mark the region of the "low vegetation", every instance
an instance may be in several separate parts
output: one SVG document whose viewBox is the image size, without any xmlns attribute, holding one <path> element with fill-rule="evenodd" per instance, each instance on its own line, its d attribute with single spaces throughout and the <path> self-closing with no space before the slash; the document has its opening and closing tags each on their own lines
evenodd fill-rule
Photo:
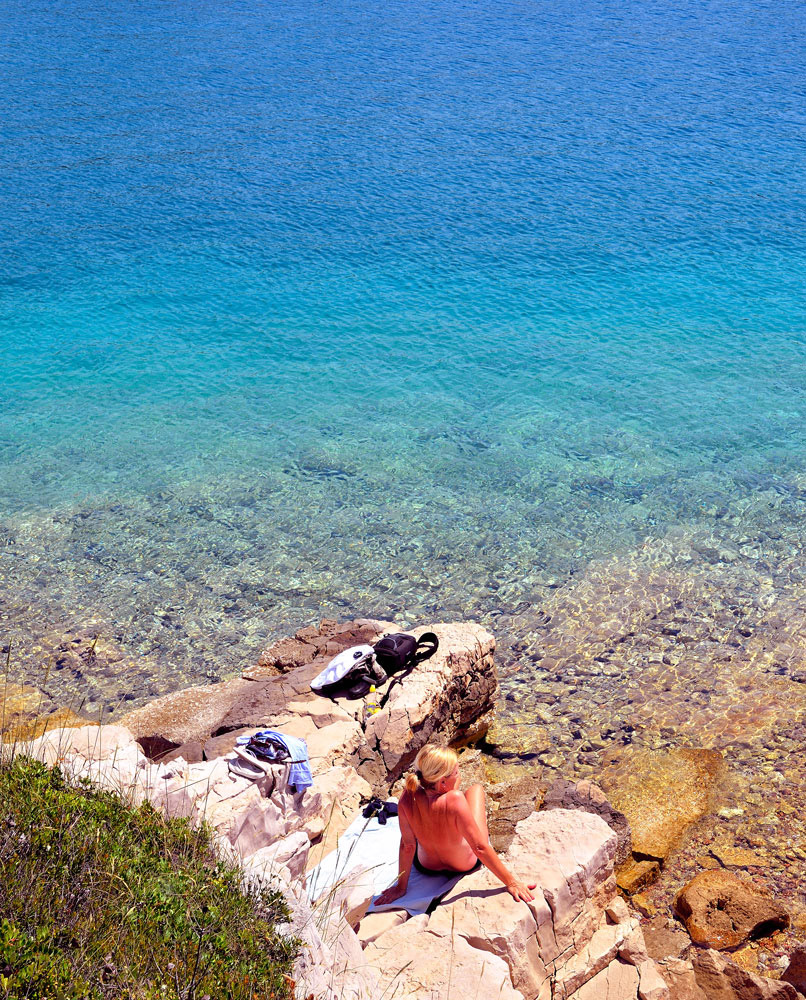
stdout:
<svg viewBox="0 0 806 1000">
<path fill-rule="evenodd" d="M 0 766 L 0 998 L 41 998 L 45 1000 L 129 1000 L 215 1000 L 244 998 L 286 1000 L 294 990 L 289 975 L 298 944 L 278 934 L 276 924 L 288 917 L 282 894 L 261 887 L 242 888 L 240 869 L 215 857 L 208 830 L 192 828 L 184 819 L 166 819 L 148 805 L 131 810 L 117 796 L 85 786 L 69 787 L 58 768 L 50 769 L 19 755 Z"/>
</svg>

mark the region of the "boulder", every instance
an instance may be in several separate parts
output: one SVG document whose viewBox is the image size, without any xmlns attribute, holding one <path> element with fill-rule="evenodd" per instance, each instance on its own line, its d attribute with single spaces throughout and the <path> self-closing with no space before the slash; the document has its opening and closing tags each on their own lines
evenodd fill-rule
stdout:
<svg viewBox="0 0 806 1000">
<path fill-rule="evenodd" d="M 722 771 L 723 761 L 719 751 L 681 748 L 663 752 L 626 749 L 612 753 L 605 759 L 598 781 L 612 806 L 626 816 L 632 835 L 632 852 L 642 857 L 663 861 L 682 837 L 687 827 L 710 810 L 714 787 Z"/>
<path fill-rule="evenodd" d="M 503 994 L 542 1000 L 570 1000 L 571 996 L 590 998 L 611 995 L 580 991 L 593 981 L 615 991 L 612 997 L 636 1000 L 643 981 L 647 1000 L 661 1000 L 667 996 L 666 988 L 645 949 L 639 923 L 616 893 L 612 865 L 618 837 L 599 816 L 588 813 L 558 809 L 532 813 L 518 824 L 505 861 L 511 870 L 529 884 L 538 883 L 533 903 L 516 902 L 486 868 L 463 878 L 443 899 L 435 911 L 383 930 L 372 914 L 358 926 L 358 938 L 369 942 L 365 951 L 366 961 L 382 970 L 382 986 L 392 988 L 393 972 L 402 969 L 403 958 L 433 951 L 433 970 L 422 986 L 433 991 L 415 995 L 447 997 L 446 973 L 460 942 L 485 957 L 502 960 L 509 976 L 495 980 Z M 474 989 L 473 996 L 499 995 Z M 621 965 L 632 967 L 633 973 L 623 973 Z"/>
<path fill-rule="evenodd" d="M 413 630 L 415 636 L 433 629 L 441 642 L 436 654 L 406 674 L 390 679 L 379 691 L 383 709 L 365 720 L 363 699 L 327 698 L 311 692 L 310 683 L 336 653 L 349 646 L 374 640 L 395 626 L 363 618 L 343 624 L 326 620 L 317 628 L 300 629 L 294 639 L 294 656 L 276 644 L 261 658 L 266 670 L 247 671 L 245 676 L 207 687 L 195 687 L 165 696 L 122 717 L 120 722 L 141 739 L 159 737 L 176 745 L 200 740 L 208 757 L 231 745 L 231 732 L 271 728 L 306 739 L 314 775 L 335 764 L 355 767 L 377 792 L 384 794 L 408 767 L 421 746 L 433 738 L 451 744 L 483 733 L 494 705 L 497 681 L 493 665 L 494 638 L 477 624 L 441 624 Z"/>
<path fill-rule="evenodd" d="M 543 797 L 544 784 L 537 777 L 525 775 L 513 780 L 496 783 L 487 789 L 488 812 L 488 825 L 491 843 L 496 851 L 503 852 L 508 850 L 514 837 L 517 824 L 535 811 Z"/>
<path fill-rule="evenodd" d="M 204 742 L 219 729 L 230 708 L 251 691 L 253 682 L 240 678 L 234 678 L 217 684 L 197 686 L 173 692 L 128 713 L 117 720 L 118 724 L 127 728 L 137 737 L 159 736 L 178 744 L 190 741 Z"/>
<path fill-rule="evenodd" d="M 692 956 L 693 966 L 697 984 L 709 1000 L 800 1000 L 797 990 L 791 984 L 758 975 L 740 967 L 726 956 L 714 950 L 698 950 Z"/>
<path fill-rule="evenodd" d="M 701 872 L 680 890 L 674 900 L 674 912 L 683 921 L 691 938 L 696 944 L 719 950 L 734 949 L 751 938 L 763 937 L 789 925 L 789 915 L 785 908 L 768 894 L 752 883 L 726 870 L 716 869 Z"/>
<path fill-rule="evenodd" d="M 242 672 L 245 678 L 257 680 L 287 672 L 310 663 L 324 651 L 331 650 L 329 657 L 353 645 L 372 644 L 384 634 L 396 630 L 395 624 L 369 619 L 359 619 L 343 624 L 323 618 L 318 628 L 307 627 L 298 631 L 293 637 L 283 638 L 272 644 L 260 655 L 257 665 Z"/>
<path fill-rule="evenodd" d="M 464 997 L 495 998 L 499 1000 L 524 1000 L 524 995 L 513 987 L 506 962 L 495 954 L 473 947 L 462 935 L 429 930 L 427 916 L 423 915 L 393 927 L 368 945 L 364 952 L 365 962 L 380 973 L 378 996 L 388 1000 L 405 997 L 424 997 L 435 998 Z M 544 990 L 539 1000 L 548 1000 L 550 993 Z"/>
<path fill-rule="evenodd" d="M 658 862 L 653 860 L 635 861 L 631 858 L 620 867 L 616 873 L 617 885 L 625 894 L 631 896 L 656 881 L 660 873 L 660 867 Z"/>
<path fill-rule="evenodd" d="M 589 781 L 572 782 L 561 779 L 551 784 L 545 794 L 542 805 L 542 809 L 574 809 L 593 813 L 600 816 L 617 835 L 618 839 L 615 860 L 616 865 L 622 865 L 630 855 L 632 847 L 630 825 L 625 815 L 611 805 L 604 793 L 598 786 Z"/>
<path fill-rule="evenodd" d="M 792 985 L 802 994 L 806 997 L 806 946 L 800 945 L 792 952 L 788 966 L 781 976 L 782 980 Z"/>
<path fill-rule="evenodd" d="M 426 631 L 434 631 L 439 639 L 439 649 L 433 657 L 419 664 L 399 682 L 393 678 L 381 693 L 385 700 L 381 711 L 369 717 L 365 725 L 365 742 L 353 763 L 361 774 L 379 791 L 384 793 L 410 766 L 420 748 L 433 739 L 445 744 L 469 741 L 485 732 L 494 708 L 498 687 L 493 661 L 495 642 L 491 634 L 475 623 L 439 624 L 412 630 L 417 636 Z"/>
</svg>

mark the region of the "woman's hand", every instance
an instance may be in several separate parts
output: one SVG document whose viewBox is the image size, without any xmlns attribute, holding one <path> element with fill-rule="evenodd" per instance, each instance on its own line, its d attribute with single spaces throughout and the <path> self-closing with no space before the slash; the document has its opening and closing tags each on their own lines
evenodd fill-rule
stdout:
<svg viewBox="0 0 806 1000">
<path fill-rule="evenodd" d="M 390 903 L 404 895 L 406 891 L 406 887 L 402 887 L 395 883 L 395 884 L 383 891 L 375 900 L 375 905 L 384 905 Z"/>
<path fill-rule="evenodd" d="M 505 886 L 516 901 L 530 902 L 534 900 L 534 895 L 530 890 L 536 888 L 536 884 L 528 886 L 518 880 L 514 880 Z"/>
</svg>

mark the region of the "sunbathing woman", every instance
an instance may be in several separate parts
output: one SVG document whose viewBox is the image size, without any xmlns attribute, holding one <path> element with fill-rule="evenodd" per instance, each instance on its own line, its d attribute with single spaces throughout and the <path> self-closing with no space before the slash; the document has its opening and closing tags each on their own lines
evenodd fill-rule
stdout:
<svg viewBox="0 0 806 1000">
<path fill-rule="evenodd" d="M 422 873 L 451 876 L 476 870 L 483 864 L 502 881 L 515 900 L 530 901 L 534 898 L 530 888 L 513 876 L 490 845 L 486 817 L 484 788 L 479 784 L 473 785 L 465 792 L 458 790 L 459 773 L 457 753 L 449 748 L 426 746 L 418 754 L 415 761 L 415 773 L 407 775 L 405 789 L 399 801 L 399 820 L 401 835 L 398 880 L 375 900 L 376 904 L 387 904 L 403 896 L 407 890 L 412 864 Z"/>
</svg>

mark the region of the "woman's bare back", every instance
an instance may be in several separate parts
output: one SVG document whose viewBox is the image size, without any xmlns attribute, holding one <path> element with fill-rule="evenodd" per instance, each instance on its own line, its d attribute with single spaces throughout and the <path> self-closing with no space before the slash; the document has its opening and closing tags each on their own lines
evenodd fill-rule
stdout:
<svg viewBox="0 0 806 1000">
<path fill-rule="evenodd" d="M 476 795 L 470 796 L 456 789 L 434 797 L 421 790 L 414 793 L 404 792 L 399 802 L 400 811 L 411 829 L 417 841 L 417 855 L 421 865 L 435 870 L 444 869 L 467 871 L 476 864 L 477 855 L 460 830 L 459 823 L 460 809 L 470 806 L 473 813 Z M 487 831 L 485 819 L 483 829 Z"/>
</svg>

